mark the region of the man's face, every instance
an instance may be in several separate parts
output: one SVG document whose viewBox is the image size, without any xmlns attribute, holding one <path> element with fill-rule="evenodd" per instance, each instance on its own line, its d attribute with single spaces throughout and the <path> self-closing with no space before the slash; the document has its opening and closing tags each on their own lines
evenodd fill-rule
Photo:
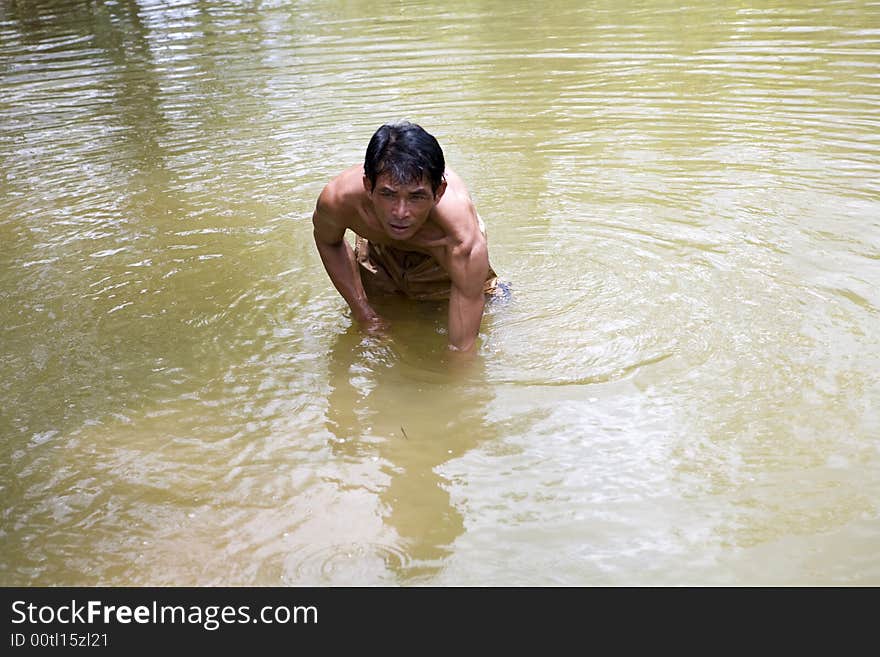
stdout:
<svg viewBox="0 0 880 657">
<path fill-rule="evenodd" d="M 427 220 L 432 209 L 440 199 L 445 188 L 445 180 L 434 195 L 430 183 L 425 177 L 419 182 L 404 184 L 395 182 L 389 174 L 381 174 L 377 178 L 375 187 L 371 190 L 369 180 L 364 176 L 364 186 L 370 197 L 381 225 L 387 235 L 396 240 L 405 240 L 413 237 Z"/>
</svg>

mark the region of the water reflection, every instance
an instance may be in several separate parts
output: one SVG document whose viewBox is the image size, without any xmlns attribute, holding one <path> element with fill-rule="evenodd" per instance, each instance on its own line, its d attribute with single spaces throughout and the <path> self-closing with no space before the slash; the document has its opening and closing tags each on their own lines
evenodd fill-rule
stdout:
<svg viewBox="0 0 880 657">
<path fill-rule="evenodd" d="M 868 0 L 687 6 L 673 0 L 559 1 L 543 14 L 499 0 L 397 3 L 379 16 L 371 2 L 245 2 L 114 0 L 7 0 L 0 3 L 0 477 L 3 484 L 3 583 L 259 584 L 519 581 L 660 583 L 700 582 L 864 583 L 878 580 L 878 289 L 880 186 L 878 12 Z M 377 124 L 400 117 L 433 127 L 488 223 L 492 265 L 515 285 L 517 303 L 486 320 L 483 360 L 470 378 L 452 378 L 444 362 L 443 318 L 433 309 L 395 309 L 392 340 L 377 344 L 349 330 L 313 246 L 308 217 L 328 176 L 357 161 Z"/>
<path fill-rule="evenodd" d="M 427 353 L 422 345 L 401 347 L 402 343 L 416 339 L 418 330 L 432 330 L 431 322 L 415 320 L 389 338 L 368 337 L 353 327 L 338 336 L 329 355 L 329 380 L 335 383 L 328 397 L 327 427 L 332 434 L 331 445 L 334 456 L 349 462 L 375 461 L 386 483 L 367 482 L 379 496 L 382 519 L 394 534 L 399 558 L 388 561 L 390 566 L 404 582 L 426 581 L 443 568 L 443 560 L 451 553 L 455 539 L 465 531 L 461 511 L 450 502 L 450 482 L 438 472 L 438 467 L 461 456 L 495 434 L 486 417 L 493 394 L 486 384 L 481 359 L 461 370 L 438 361 L 429 339 Z M 445 349 L 445 337 L 435 335 L 437 345 Z M 340 481 L 339 486 L 348 487 L 353 483 Z"/>
</svg>

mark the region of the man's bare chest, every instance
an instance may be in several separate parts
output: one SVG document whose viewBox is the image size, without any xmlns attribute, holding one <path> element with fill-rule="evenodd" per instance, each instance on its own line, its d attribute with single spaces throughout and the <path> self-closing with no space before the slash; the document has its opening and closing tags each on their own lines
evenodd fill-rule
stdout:
<svg viewBox="0 0 880 657">
<path fill-rule="evenodd" d="M 445 267 L 447 256 L 446 240 L 436 237 L 434 233 L 429 230 L 420 231 L 412 240 L 399 240 L 393 239 L 380 227 L 377 219 L 366 216 L 358 212 L 353 212 L 349 218 L 348 227 L 354 233 L 374 244 L 378 244 L 389 247 L 399 251 L 405 251 L 430 255 Z"/>
</svg>

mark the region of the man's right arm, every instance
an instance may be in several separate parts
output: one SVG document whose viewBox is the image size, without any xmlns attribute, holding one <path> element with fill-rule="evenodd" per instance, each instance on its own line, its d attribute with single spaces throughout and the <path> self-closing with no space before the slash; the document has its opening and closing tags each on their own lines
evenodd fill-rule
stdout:
<svg viewBox="0 0 880 657">
<path fill-rule="evenodd" d="M 370 306 L 362 283 L 352 248 L 344 238 L 346 227 L 339 219 L 338 213 L 334 211 L 333 203 L 326 198 L 327 190 L 319 197 L 313 217 L 314 239 L 323 264 L 334 286 L 350 307 L 355 320 L 368 330 L 382 330 L 385 326 L 385 322 Z"/>
</svg>

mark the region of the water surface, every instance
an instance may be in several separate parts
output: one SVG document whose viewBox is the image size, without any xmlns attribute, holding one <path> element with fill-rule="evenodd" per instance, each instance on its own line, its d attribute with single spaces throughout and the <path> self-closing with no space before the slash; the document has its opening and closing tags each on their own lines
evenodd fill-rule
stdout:
<svg viewBox="0 0 880 657">
<path fill-rule="evenodd" d="M 0 5 L 0 360 L 0 583 L 7 585 L 880 585 L 880 229 L 880 5 L 868 1 L 723 3 L 553 1 L 537 15 L 531 3 L 449 2 L 357 2 L 212 2 L 9 0 Z M 380 305 L 394 327 L 386 341 L 361 335 L 324 272 L 312 242 L 310 218 L 316 197 L 330 176 L 360 159 L 378 125 L 407 117 L 438 136 L 450 165 L 467 181 L 488 228 L 492 265 L 514 288 L 514 301 L 487 309 L 476 364 L 466 373 L 449 368 L 443 308 L 389 301 Z"/>
</svg>

